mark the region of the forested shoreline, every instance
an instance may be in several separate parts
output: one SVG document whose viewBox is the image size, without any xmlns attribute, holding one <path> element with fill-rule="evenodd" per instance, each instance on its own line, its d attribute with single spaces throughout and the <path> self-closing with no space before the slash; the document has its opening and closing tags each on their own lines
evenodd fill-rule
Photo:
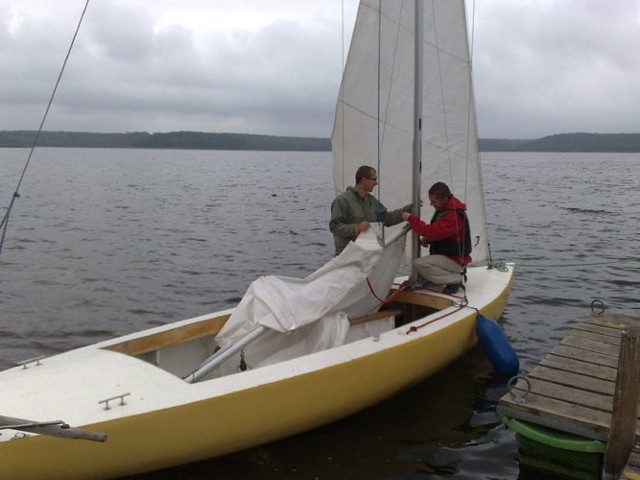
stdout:
<svg viewBox="0 0 640 480">
<path fill-rule="evenodd" d="M 278 136 L 232 133 L 180 132 L 154 133 L 140 132 L 118 133 L 66 132 L 43 131 L 38 138 L 36 146 L 45 147 L 91 148 L 187 149 L 210 150 L 253 150 L 276 151 L 328 151 L 332 148 L 330 138 Z M 640 152 L 640 134 L 565 133 L 547 136 L 537 139 L 479 139 L 480 151 L 527 152 Z M 13 148 L 27 148 L 33 145 L 37 135 L 36 131 L 17 130 L 13 131 L 0 131 L 0 147 Z"/>
</svg>

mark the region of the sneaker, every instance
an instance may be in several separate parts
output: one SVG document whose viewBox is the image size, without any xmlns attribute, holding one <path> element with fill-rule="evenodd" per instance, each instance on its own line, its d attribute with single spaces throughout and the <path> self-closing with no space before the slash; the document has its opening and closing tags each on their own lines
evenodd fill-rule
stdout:
<svg viewBox="0 0 640 480">
<path fill-rule="evenodd" d="M 410 291 L 413 290 L 421 290 L 425 288 L 427 284 L 419 279 L 418 280 L 412 281 L 411 281 L 406 285 L 405 289 Z"/>
<path fill-rule="evenodd" d="M 462 283 L 456 283 L 454 284 L 450 284 L 445 286 L 442 293 L 449 295 L 453 295 L 459 292 L 460 289 L 464 289 L 464 287 Z"/>
</svg>

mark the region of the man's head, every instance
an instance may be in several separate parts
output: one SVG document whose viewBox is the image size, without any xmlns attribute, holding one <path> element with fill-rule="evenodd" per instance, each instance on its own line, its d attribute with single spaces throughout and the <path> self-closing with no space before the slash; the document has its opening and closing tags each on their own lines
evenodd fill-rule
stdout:
<svg viewBox="0 0 640 480">
<path fill-rule="evenodd" d="M 378 179 L 376 170 L 372 167 L 368 166 L 360 166 L 356 172 L 355 176 L 356 186 L 360 186 L 362 188 L 367 192 L 371 192 L 378 183 Z"/>
<path fill-rule="evenodd" d="M 437 182 L 431 186 L 428 192 L 430 203 L 436 210 L 442 209 L 449 200 L 451 198 L 452 194 L 449 188 L 445 183 L 441 182 Z"/>
</svg>

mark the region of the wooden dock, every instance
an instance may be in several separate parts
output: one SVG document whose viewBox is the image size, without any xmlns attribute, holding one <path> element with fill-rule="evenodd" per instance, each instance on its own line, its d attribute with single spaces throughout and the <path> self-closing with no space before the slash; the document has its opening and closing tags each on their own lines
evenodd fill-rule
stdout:
<svg viewBox="0 0 640 480">
<path fill-rule="evenodd" d="M 586 438 L 607 442 L 612 421 L 612 412 L 622 331 L 640 327 L 640 319 L 631 317 L 605 313 L 601 315 L 594 315 L 578 325 L 546 356 L 534 370 L 516 382 L 514 388 L 499 401 L 498 412 L 503 417 L 512 418 Z M 640 464 L 640 456 L 633 453 L 630 458 L 628 470 L 629 478 L 634 478 L 633 463 Z M 635 444 L 640 445 L 640 428 L 636 415 L 635 434 Z"/>
</svg>

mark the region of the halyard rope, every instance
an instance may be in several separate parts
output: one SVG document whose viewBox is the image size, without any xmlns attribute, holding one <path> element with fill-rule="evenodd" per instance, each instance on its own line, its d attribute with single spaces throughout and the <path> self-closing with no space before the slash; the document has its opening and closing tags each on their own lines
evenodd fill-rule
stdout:
<svg viewBox="0 0 640 480">
<path fill-rule="evenodd" d="M 60 82 L 68 60 L 80 28 L 90 0 L 86 0 L 86 2 L 78 23 L 58 77 L 51 95 L 41 122 L 24 167 L 15 190 L 13 194 L 4 216 L 0 222 L 0 252 L 1 254 L 8 225 L 9 218 L 16 198 L 19 198 L 19 189 L 25 175 L 41 133 L 48 114 Z"/>
</svg>

